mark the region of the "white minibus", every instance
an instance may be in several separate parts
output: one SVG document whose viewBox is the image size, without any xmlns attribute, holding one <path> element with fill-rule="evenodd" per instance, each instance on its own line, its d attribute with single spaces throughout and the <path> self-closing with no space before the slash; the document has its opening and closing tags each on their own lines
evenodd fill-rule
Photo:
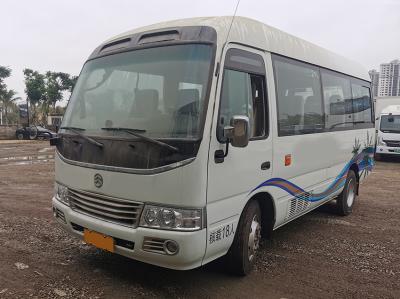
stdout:
<svg viewBox="0 0 400 299">
<path fill-rule="evenodd" d="M 357 64 L 303 40 L 253 20 L 241 17 L 209 17 L 172 21 L 137 29 L 114 37 L 96 48 L 84 65 L 70 100 L 57 138 L 52 139 L 51 144 L 56 146 L 55 173 L 55 193 L 52 201 L 54 216 L 67 231 L 96 247 L 147 263 L 178 270 L 193 269 L 225 255 L 230 271 L 242 275 L 249 273 L 256 260 L 261 237 L 270 238 L 274 230 L 331 200 L 336 200 L 339 214 L 344 215 L 351 213 L 362 179 L 372 170 L 375 138 L 368 72 Z"/>
<path fill-rule="evenodd" d="M 376 153 L 376 157 L 379 158 L 382 156 L 395 155 L 400 155 L 400 105 L 391 105 L 383 109 L 378 119 L 378 129 Z"/>
</svg>

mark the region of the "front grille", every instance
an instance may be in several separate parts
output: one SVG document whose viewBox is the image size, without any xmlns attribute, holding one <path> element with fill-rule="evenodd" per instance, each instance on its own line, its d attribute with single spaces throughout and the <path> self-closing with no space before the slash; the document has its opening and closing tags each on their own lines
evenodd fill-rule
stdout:
<svg viewBox="0 0 400 299">
<path fill-rule="evenodd" d="M 110 222 L 131 227 L 137 227 L 141 211 L 143 207 L 143 203 L 134 202 L 124 199 L 117 198 L 95 193 L 84 191 L 80 191 L 69 189 L 68 192 L 68 198 L 72 209 L 77 212 L 84 214 Z"/>
<path fill-rule="evenodd" d="M 400 141 L 390 140 L 383 140 L 384 143 L 389 147 L 400 147 Z"/>
</svg>

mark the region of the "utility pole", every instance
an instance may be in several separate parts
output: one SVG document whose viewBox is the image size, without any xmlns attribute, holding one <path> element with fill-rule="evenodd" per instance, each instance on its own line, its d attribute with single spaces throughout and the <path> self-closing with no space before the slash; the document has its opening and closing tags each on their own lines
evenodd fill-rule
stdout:
<svg viewBox="0 0 400 299">
<path fill-rule="evenodd" d="M 3 125 L 3 109 L 4 108 L 0 107 L 0 125 Z"/>
</svg>

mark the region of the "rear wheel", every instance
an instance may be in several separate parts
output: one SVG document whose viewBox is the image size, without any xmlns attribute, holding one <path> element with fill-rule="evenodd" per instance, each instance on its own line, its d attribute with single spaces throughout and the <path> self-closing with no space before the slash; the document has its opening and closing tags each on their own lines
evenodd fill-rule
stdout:
<svg viewBox="0 0 400 299">
<path fill-rule="evenodd" d="M 252 269 L 254 265 L 260 244 L 261 236 L 261 211 L 258 202 L 253 200 L 248 203 L 243 212 L 239 222 L 233 243 L 227 255 L 227 260 L 230 271 L 234 274 L 243 276 L 248 274 Z"/>
<path fill-rule="evenodd" d="M 347 176 L 345 185 L 343 190 L 341 194 L 338 196 L 337 201 L 337 205 L 338 213 L 343 216 L 345 216 L 349 215 L 352 211 L 353 206 L 357 195 L 357 179 L 355 174 L 353 170 L 349 170 Z"/>
<path fill-rule="evenodd" d="M 33 126 L 29 128 L 29 139 L 33 140 L 37 139 L 38 134 L 38 130 L 36 126 Z"/>
</svg>

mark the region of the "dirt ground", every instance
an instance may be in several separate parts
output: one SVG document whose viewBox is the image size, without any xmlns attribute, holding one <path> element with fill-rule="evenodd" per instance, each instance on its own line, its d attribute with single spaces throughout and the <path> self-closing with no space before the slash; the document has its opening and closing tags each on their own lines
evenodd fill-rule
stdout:
<svg viewBox="0 0 400 299">
<path fill-rule="evenodd" d="M 357 201 L 352 215 L 345 217 L 335 216 L 333 204 L 328 204 L 276 231 L 272 240 L 264 242 L 254 271 L 243 279 L 225 274 L 221 261 L 214 262 L 202 268 L 184 272 L 168 270 L 145 264 L 95 249 L 71 237 L 59 227 L 52 218 L 51 205 L 54 171 L 54 150 L 45 142 L 0 142 L 0 298 L 209 298 L 400 298 L 400 160 L 378 162 L 374 171 L 361 187 L 361 193 Z"/>
</svg>

